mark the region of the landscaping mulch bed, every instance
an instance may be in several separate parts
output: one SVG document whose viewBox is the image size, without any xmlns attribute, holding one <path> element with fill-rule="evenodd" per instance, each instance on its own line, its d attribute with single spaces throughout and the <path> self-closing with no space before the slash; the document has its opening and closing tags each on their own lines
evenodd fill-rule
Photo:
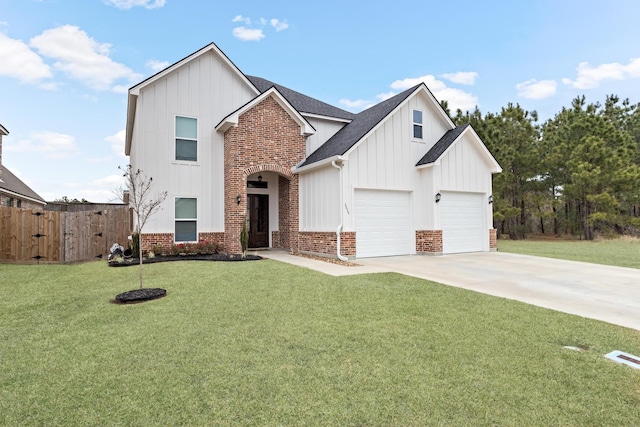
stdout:
<svg viewBox="0 0 640 427">
<path fill-rule="evenodd" d="M 167 293 L 165 289 L 157 288 L 142 288 L 121 293 L 116 296 L 113 302 L 117 304 L 129 304 L 138 303 L 146 301 L 152 300 L 164 297 Z"/>
<path fill-rule="evenodd" d="M 298 256 L 321 261 L 349 267 L 355 267 L 360 266 L 362 265 L 354 262 L 347 261 L 344 261 L 334 258 L 325 257 L 306 254 L 298 254 Z"/>
<path fill-rule="evenodd" d="M 256 255 L 247 255 L 243 257 L 239 254 L 192 254 L 194 255 L 184 254 L 185 255 L 169 256 L 158 255 L 152 258 L 143 258 L 143 264 L 149 264 L 162 262 L 181 261 L 221 261 L 226 262 L 249 261 L 255 261 L 264 259 L 260 256 Z M 129 258 L 121 262 L 109 262 L 109 267 L 124 267 L 128 266 L 139 265 L 139 258 Z"/>
</svg>

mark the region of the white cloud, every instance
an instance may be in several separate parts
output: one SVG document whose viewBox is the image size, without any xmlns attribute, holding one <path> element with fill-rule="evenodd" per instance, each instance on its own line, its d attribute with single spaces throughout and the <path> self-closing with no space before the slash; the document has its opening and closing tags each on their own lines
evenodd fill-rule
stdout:
<svg viewBox="0 0 640 427">
<path fill-rule="evenodd" d="M 120 9 L 130 9 L 134 7 L 141 6 L 147 9 L 152 9 L 162 7 L 166 4 L 166 0 L 104 0 L 104 3 L 108 5 L 114 6 Z"/>
<path fill-rule="evenodd" d="M 107 137 L 105 140 L 110 143 L 113 151 L 118 157 L 124 159 L 126 158 L 125 151 L 125 137 L 126 133 L 124 129 L 122 129 L 115 134 Z"/>
<path fill-rule="evenodd" d="M 258 41 L 264 38 L 265 36 L 262 29 L 252 29 L 244 27 L 237 27 L 233 29 L 233 35 L 237 38 L 242 41 Z"/>
<path fill-rule="evenodd" d="M 76 26 L 65 25 L 44 31 L 42 34 L 31 39 L 30 44 L 37 49 L 40 54 L 58 60 L 54 64 L 54 69 L 62 71 L 72 78 L 77 79 L 93 89 L 100 90 L 113 89 L 114 82 L 121 79 L 126 79 L 131 82 L 138 80 L 142 77 L 126 66 L 116 62 L 109 58 L 110 44 L 97 42 Z"/>
<path fill-rule="evenodd" d="M 352 100 L 345 98 L 343 98 L 339 100 L 340 104 L 353 109 L 365 109 L 372 105 L 372 102 L 369 100 Z"/>
<path fill-rule="evenodd" d="M 125 183 L 121 174 L 115 174 L 92 180 L 88 182 L 70 182 L 64 183 L 62 192 L 66 192 L 69 198 L 83 199 L 95 202 L 118 202 L 114 191 Z"/>
<path fill-rule="evenodd" d="M 49 66 L 21 40 L 12 39 L 5 35 L 0 33 L 0 65 L 0 75 L 3 75 L 15 78 L 24 83 L 30 83 L 39 82 L 43 79 L 51 78 L 53 75 Z"/>
<path fill-rule="evenodd" d="M 275 18 L 270 20 L 270 25 L 275 28 L 278 32 L 286 29 L 290 26 L 286 23 L 286 21 L 281 21 Z"/>
<path fill-rule="evenodd" d="M 145 63 L 146 67 L 151 69 L 152 71 L 157 72 L 158 72 L 166 68 L 171 64 L 166 61 L 150 60 Z"/>
<path fill-rule="evenodd" d="M 377 95 L 376 94 L 376 99 L 380 102 L 381 102 L 394 96 L 396 93 L 392 91 L 389 92 L 381 93 Z"/>
<path fill-rule="evenodd" d="M 445 83 L 437 79 L 432 75 L 425 75 L 417 78 L 407 78 L 395 81 L 391 84 L 391 88 L 397 90 L 405 90 L 418 84 L 424 82 L 438 101 L 447 100 L 450 111 L 454 112 L 458 109 L 465 111 L 471 110 L 478 105 L 478 101 L 477 97 L 467 92 L 454 88 L 447 87 Z"/>
<path fill-rule="evenodd" d="M 587 62 L 580 63 L 577 68 L 577 76 L 575 80 L 567 78 L 562 79 L 563 83 L 575 89 L 592 89 L 598 87 L 601 81 L 608 80 L 624 80 L 634 78 L 640 78 L 640 58 L 634 58 L 626 65 L 615 63 L 609 63 L 603 64 L 593 67 Z"/>
<path fill-rule="evenodd" d="M 268 24 L 274 28 L 278 32 L 286 29 L 290 26 L 286 21 L 273 18 L 269 20 L 262 18 L 258 19 L 257 22 L 249 17 L 245 17 L 241 15 L 237 15 L 230 21 L 232 22 L 245 24 L 241 26 L 233 28 L 233 36 L 242 41 L 259 41 L 266 37 L 264 33 L 264 29 Z"/>
<path fill-rule="evenodd" d="M 549 97 L 555 94 L 557 86 L 557 83 L 553 80 L 545 80 L 539 81 L 535 79 L 531 79 L 524 82 L 517 84 L 516 87 L 519 96 L 529 99 L 541 99 Z"/>
<path fill-rule="evenodd" d="M 426 75 L 415 78 L 407 78 L 392 82 L 390 86 L 395 91 L 384 92 L 377 95 L 371 100 L 352 100 L 345 98 L 339 100 L 339 103 L 347 108 L 361 111 L 396 95 L 399 91 L 403 91 L 424 82 L 434 95 L 438 101 L 447 100 L 449 105 L 450 110 L 454 112 L 458 109 L 465 111 L 471 110 L 479 104 L 476 96 L 458 89 L 447 87 L 445 83 L 437 79 L 432 75 Z"/>
<path fill-rule="evenodd" d="M 232 20 L 232 22 L 241 22 L 248 26 L 252 25 L 251 24 L 251 19 L 247 17 L 248 18 L 246 18 L 241 15 L 236 15 Z"/>
<path fill-rule="evenodd" d="M 479 77 L 477 72 L 457 72 L 455 73 L 446 73 L 439 76 L 450 81 L 454 83 L 466 85 L 471 85 L 475 84 L 475 80 Z"/>
<path fill-rule="evenodd" d="M 77 150 L 74 137 L 69 135 L 47 131 L 41 131 L 39 132 L 33 132 L 30 139 L 22 140 L 14 144 L 8 144 L 4 147 L 7 151 L 20 152 L 30 152 L 42 154 L 49 158 L 64 158 L 69 157 L 74 154 Z"/>
</svg>

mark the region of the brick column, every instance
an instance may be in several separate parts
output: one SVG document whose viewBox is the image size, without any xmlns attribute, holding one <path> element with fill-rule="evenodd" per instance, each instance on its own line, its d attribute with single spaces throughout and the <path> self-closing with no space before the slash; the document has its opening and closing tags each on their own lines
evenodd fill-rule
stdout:
<svg viewBox="0 0 640 427">
<path fill-rule="evenodd" d="M 497 249 L 497 229 L 493 228 L 494 229 L 489 229 L 489 245 L 490 251 L 496 251 Z"/>
<path fill-rule="evenodd" d="M 416 252 L 419 254 L 442 254 L 443 250 L 442 230 L 416 230 Z"/>
</svg>

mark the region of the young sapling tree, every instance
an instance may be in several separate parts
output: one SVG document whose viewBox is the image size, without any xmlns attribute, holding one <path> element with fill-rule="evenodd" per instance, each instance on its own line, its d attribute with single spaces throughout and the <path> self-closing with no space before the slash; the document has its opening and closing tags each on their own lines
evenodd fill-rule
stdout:
<svg viewBox="0 0 640 427">
<path fill-rule="evenodd" d="M 142 266 L 143 262 L 142 251 L 143 246 L 142 241 L 143 238 L 142 233 L 143 228 L 150 216 L 159 210 L 162 204 L 167 197 L 168 192 L 164 191 L 156 194 L 155 198 L 152 198 L 152 177 L 148 177 L 139 169 L 133 169 L 131 165 L 123 167 L 119 167 L 123 172 L 123 176 L 125 179 L 124 188 L 129 194 L 129 205 L 133 212 L 135 223 L 135 232 L 138 236 L 139 240 L 138 248 L 139 254 L 139 288 L 143 288 Z"/>
</svg>

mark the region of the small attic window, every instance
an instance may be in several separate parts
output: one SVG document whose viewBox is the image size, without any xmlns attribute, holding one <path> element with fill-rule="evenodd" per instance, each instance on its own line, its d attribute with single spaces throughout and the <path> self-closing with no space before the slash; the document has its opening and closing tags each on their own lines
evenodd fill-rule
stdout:
<svg viewBox="0 0 640 427">
<path fill-rule="evenodd" d="M 421 110 L 413 110 L 413 138 L 415 139 L 422 140 L 423 138 L 423 114 Z"/>
</svg>

